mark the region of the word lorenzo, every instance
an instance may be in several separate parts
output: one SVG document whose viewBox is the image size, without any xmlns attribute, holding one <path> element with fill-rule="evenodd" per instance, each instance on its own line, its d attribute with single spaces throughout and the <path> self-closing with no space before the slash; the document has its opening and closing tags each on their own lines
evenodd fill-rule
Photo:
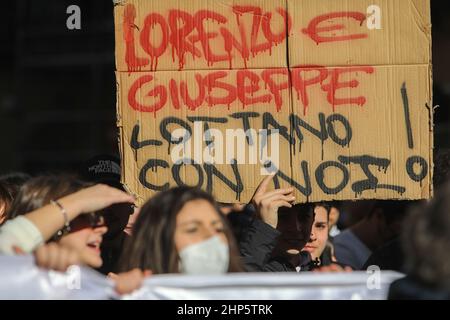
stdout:
<svg viewBox="0 0 450 320">
<path fill-rule="evenodd" d="M 234 30 L 229 18 L 218 12 L 204 9 L 192 13 L 177 9 L 168 10 L 166 17 L 157 12 L 152 12 L 145 17 L 140 28 L 136 27 L 136 9 L 134 5 L 128 3 L 124 9 L 122 25 L 125 45 L 125 60 L 129 72 L 140 70 L 144 67 L 150 65 L 150 70 L 157 70 L 158 59 L 167 52 L 170 45 L 173 62 L 177 58 L 179 65 L 179 70 L 183 70 L 186 60 L 186 55 L 190 54 L 195 59 L 205 59 L 209 67 L 218 62 L 227 61 L 232 70 L 233 52 L 237 52 L 242 57 L 246 69 L 248 59 L 266 51 L 271 54 L 272 47 L 283 43 L 291 32 L 301 32 L 317 44 L 340 41 L 349 41 L 367 38 L 368 32 L 348 33 L 343 22 L 361 27 L 367 17 L 366 13 L 350 11 L 331 12 L 314 17 L 302 30 L 292 30 L 292 18 L 284 8 L 276 8 L 274 12 L 264 12 L 261 7 L 248 5 L 248 6 L 235 5 L 231 6 L 233 15 L 235 15 L 238 35 L 234 35 Z M 252 14 L 250 37 L 248 27 L 239 19 L 245 14 Z M 138 57 L 136 51 L 137 41 L 148 57 Z M 216 23 L 218 27 L 212 31 L 204 25 L 208 20 Z M 278 15 L 282 18 L 276 20 L 277 26 L 273 26 L 274 15 Z M 330 24 L 330 20 L 342 21 Z"/>
</svg>

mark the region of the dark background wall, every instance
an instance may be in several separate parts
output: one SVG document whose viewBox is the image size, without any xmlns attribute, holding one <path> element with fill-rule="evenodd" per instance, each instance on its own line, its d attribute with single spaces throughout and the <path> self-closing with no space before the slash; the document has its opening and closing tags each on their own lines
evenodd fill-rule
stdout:
<svg viewBox="0 0 450 320">
<path fill-rule="evenodd" d="M 12 171 L 22 171 L 33 173 L 49 170 L 73 169 L 90 157 L 103 153 L 117 153 L 117 131 L 115 125 L 115 86 L 113 0 L 47 0 L 43 1 L 15 0 L 2 3 L 2 20 L 0 26 L 0 173 Z M 450 1 L 432 0 L 434 87 L 434 105 L 440 105 L 435 116 L 436 147 L 450 147 L 450 23 Z M 81 7 L 82 30 L 71 31 L 66 28 L 66 8 L 73 3 Z"/>
</svg>

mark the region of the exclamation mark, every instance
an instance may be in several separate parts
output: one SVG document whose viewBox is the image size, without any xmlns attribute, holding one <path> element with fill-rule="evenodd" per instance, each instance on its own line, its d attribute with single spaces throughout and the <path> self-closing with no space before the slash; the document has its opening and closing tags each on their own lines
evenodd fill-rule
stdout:
<svg viewBox="0 0 450 320">
<path fill-rule="evenodd" d="M 415 148 L 414 147 L 412 132 L 411 123 L 410 118 L 409 103 L 406 86 L 406 85 L 405 81 L 402 85 L 401 91 L 403 103 L 405 119 L 406 127 L 408 142 L 408 147 L 411 149 Z"/>
</svg>

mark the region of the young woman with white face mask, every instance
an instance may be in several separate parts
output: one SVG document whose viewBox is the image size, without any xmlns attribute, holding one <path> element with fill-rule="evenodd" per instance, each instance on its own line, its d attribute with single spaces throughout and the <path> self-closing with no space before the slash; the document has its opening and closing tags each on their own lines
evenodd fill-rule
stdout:
<svg viewBox="0 0 450 320">
<path fill-rule="evenodd" d="M 212 197 L 208 194 L 198 189 L 187 187 L 177 187 L 161 193 L 150 199 L 141 209 L 140 213 L 134 225 L 132 235 L 125 248 L 121 263 L 123 272 L 136 268 L 143 270 L 150 270 L 153 274 L 174 273 L 197 274 L 218 274 L 242 271 L 239 253 L 230 229 Z"/>
</svg>

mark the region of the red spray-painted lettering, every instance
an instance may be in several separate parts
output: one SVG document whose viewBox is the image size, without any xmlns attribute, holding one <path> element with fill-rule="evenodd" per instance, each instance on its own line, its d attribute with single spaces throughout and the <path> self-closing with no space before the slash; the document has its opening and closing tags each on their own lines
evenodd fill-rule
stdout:
<svg viewBox="0 0 450 320">
<path fill-rule="evenodd" d="M 274 34 L 273 12 L 264 12 L 260 7 L 252 6 L 233 6 L 232 10 L 236 17 L 239 34 L 235 36 L 227 26 L 229 22 L 227 18 L 219 13 L 209 10 L 200 10 L 192 14 L 185 11 L 173 9 L 169 11 L 167 18 L 158 13 L 151 13 L 145 17 L 143 26 L 139 38 L 139 43 L 145 53 L 148 54 L 149 58 L 137 57 L 137 49 L 135 41 L 135 33 L 138 32 L 135 24 L 136 12 L 134 5 L 128 4 L 124 8 L 123 27 L 125 46 L 125 60 L 129 72 L 138 71 L 144 66 L 150 64 L 150 70 L 157 70 L 158 60 L 167 50 L 170 45 L 173 63 L 178 59 L 179 71 L 184 68 L 186 61 L 186 56 L 190 55 L 193 59 L 204 58 L 208 66 L 221 61 L 229 61 L 229 66 L 231 70 L 234 57 L 233 52 L 238 53 L 243 60 L 245 68 L 250 57 L 250 53 L 253 57 L 267 50 L 271 54 L 272 47 L 282 43 L 286 38 L 292 27 L 292 20 L 284 8 L 277 8 L 275 12 L 283 18 L 280 24 L 282 30 Z M 253 13 L 251 30 L 249 40 L 245 24 L 240 22 L 240 16 L 247 13 Z M 210 20 L 222 26 L 215 32 L 205 32 L 204 22 Z M 257 44 L 260 28 L 264 37 L 263 42 Z M 211 47 L 210 42 L 217 39 L 223 44 Z M 160 39 L 158 44 L 153 43 L 154 39 Z"/>
<path fill-rule="evenodd" d="M 321 33 L 334 31 L 341 30 L 345 28 L 343 24 L 337 24 L 319 27 L 320 24 L 327 21 L 331 19 L 342 18 L 354 19 L 361 25 L 366 18 L 365 14 L 358 12 L 334 12 L 322 15 L 321 15 L 312 19 L 307 28 L 302 30 L 304 34 L 308 35 L 318 44 L 325 42 L 329 42 L 346 41 L 367 38 L 368 34 L 367 33 L 353 34 L 340 35 L 340 36 L 329 34 L 326 36 L 319 34 Z"/>
<path fill-rule="evenodd" d="M 237 100 L 245 107 L 252 105 L 269 103 L 274 102 L 277 111 L 281 111 L 283 104 L 283 91 L 292 89 L 297 92 L 297 100 L 301 101 L 305 115 L 309 104 L 309 93 L 308 88 L 318 85 L 329 105 L 335 110 L 336 106 L 347 105 L 356 105 L 361 106 L 366 103 L 366 96 L 341 96 L 346 93 L 350 90 L 340 90 L 347 88 L 357 88 L 360 82 L 355 78 L 348 81 L 342 81 L 341 76 L 345 74 L 353 75 L 362 74 L 373 74 L 375 69 L 370 66 L 341 67 L 329 68 L 318 66 L 300 66 L 290 70 L 282 68 L 259 70 L 238 70 L 234 72 L 235 76 L 231 76 L 229 71 L 212 71 L 208 73 L 187 73 L 183 80 L 171 78 L 167 84 L 148 85 L 155 79 L 151 74 L 139 77 L 132 85 L 128 94 L 129 105 L 135 110 L 142 112 L 155 112 L 167 105 L 169 94 L 174 109 L 179 109 L 184 106 L 191 111 L 206 105 L 211 106 L 222 105 L 230 107 Z M 137 99 L 137 95 L 149 98 L 150 105 L 145 105 Z M 196 84 L 188 87 L 188 82 Z"/>
<path fill-rule="evenodd" d="M 348 81 L 341 82 L 340 77 L 342 74 L 363 72 L 371 75 L 374 71 L 374 68 L 370 66 L 363 66 L 327 68 L 320 66 L 300 66 L 292 69 L 291 70 L 293 86 L 297 93 L 297 99 L 302 101 L 303 109 L 303 113 L 306 114 L 306 111 L 309 105 L 309 98 L 307 88 L 314 85 L 320 84 L 320 88 L 327 93 L 327 101 L 332 107 L 334 112 L 336 106 L 341 105 L 350 105 L 355 104 L 361 106 L 367 102 L 365 96 L 339 98 L 336 95 L 337 90 L 345 88 L 355 88 L 359 86 L 359 81 L 355 79 Z M 326 79 L 329 79 L 328 83 L 324 84 Z"/>
</svg>

